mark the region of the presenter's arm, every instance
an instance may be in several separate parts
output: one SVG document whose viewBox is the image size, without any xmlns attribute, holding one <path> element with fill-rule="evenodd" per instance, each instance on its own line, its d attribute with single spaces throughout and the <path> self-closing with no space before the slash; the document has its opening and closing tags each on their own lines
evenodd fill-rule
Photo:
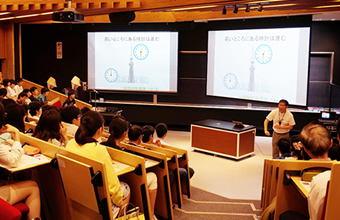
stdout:
<svg viewBox="0 0 340 220">
<path fill-rule="evenodd" d="M 269 133 L 271 132 L 268 132 L 267 128 L 268 130 L 268 124 L 269 120 L 266 118 L 264 122 L 264 133 L 268 136 L 272 135 Z"/>
<path fill-rule="evenodd" d="M 280 129 L 287 129 L 291 130 L 293 127 L 294 126 L 286 125 L 275 125 L 275 128 Z"/>
</svg>

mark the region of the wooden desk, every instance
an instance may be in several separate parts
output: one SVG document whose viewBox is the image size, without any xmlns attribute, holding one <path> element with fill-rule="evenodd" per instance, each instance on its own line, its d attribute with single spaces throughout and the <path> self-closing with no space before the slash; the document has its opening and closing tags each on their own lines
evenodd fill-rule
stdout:
<svg viewBox="0 0 340 220">
<path fill-rule="evenodd" d="M 309 191 L 305 188 L 301 182 L 301 177 L 297 176 L 293 176 L 292 178 L 291 176 L 292 183 L 293 185 L 299 192 L 304 198 L 308 198 Z M 310 181 L 309 184 L 310 186 Z"/>
<path fill-rule="evenodd" d="M 150 150 L 144 149 L 140 147 L 124 143 L 121 143 L 121 146 L 124 146 L 128 150 L 135 153 L 142 157 L 146 158 L 148 160 L 152 160 L 151 163 L 145 164 L 146 168 L 148 165 L 147 172 L 154 172 L 157 176 L 157 180 L 158 186 L 157 191 L 157 195 L 155 207 L 155 213 L 165 219 L 172 220 L 173 218 L 172 200 L 171 196 L 169 176 L 168 171 L 167 158 L 165 154 L 160 153 Z M 152 162 L 153 160 L 157 161 L 157 164 Z"/>
<path fill-rule="evenodd" d="M 244 128 L 236 128 L 233 123 L 229 122 L 208 119 L 206 120 L 195 122 L 191 124 L 191 146 L 196 150 L 215 154 L 228 157 L 235 159 L 240 159 L 251 155 L 254 153 L 255 141 L 256 127 L 251 125 Z"/>
<path fill-rule="evenodd" d="M 5 169 L 12 173 L 25 170 L 32 168 L 33 168 L 50 163 L 50 162 L 52 159 L 52 158 L 44 156 L 43 154 L 38 154 L 34 156 L 31 156 L 24 154 L 21 158 L 18 163 L 18 166 L 14 167 L 7 166 L 3 165 L 0 165 L 0 167 Z"/>
<path fill-rule="evenodd" d="M 179 169 L 178 156 L 176 151 L 169 149 L 163 148 L 155 145 L 142 143 L 144 144 L 140 144 L 143 146 L 147 149 L 155 151 L 160 153 L 164 153 L 167 157 L 169 171 L 169 173 L 171 169 L 173 173 L 173 182 L 172 184 L 170 179 L 170 183 L 171 193 L 172 198 L 172 202 L 176 203 L 180 209 L 181 207 L 183 202 L 182 201 L 181 182 L 180 180 Z"/>
</svg>

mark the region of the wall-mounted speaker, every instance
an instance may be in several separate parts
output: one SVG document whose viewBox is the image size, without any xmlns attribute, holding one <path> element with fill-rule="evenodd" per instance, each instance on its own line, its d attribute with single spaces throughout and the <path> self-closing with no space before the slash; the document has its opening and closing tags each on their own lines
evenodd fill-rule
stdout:
<svg viewBox="0 0 340 220">
<path fill-rule="evenodd" d="M 110 22 L 113 24 L 127 24 L 135 19 L 135 12 L 133 11 L 126 11 L 128 12 L 124 12 L 110 13 L 109 16 Z"/>
</svg>

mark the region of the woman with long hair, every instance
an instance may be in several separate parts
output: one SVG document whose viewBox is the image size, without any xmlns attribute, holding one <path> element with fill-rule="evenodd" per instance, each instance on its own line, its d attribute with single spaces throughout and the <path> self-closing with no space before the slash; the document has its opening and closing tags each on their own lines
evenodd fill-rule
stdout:
<svg viewBox="0 0 340 220">
<path fill-rule="evenodd" d="M 128 203 L 130 199 L 130 190 L 129 186 L 125 183 L 119 181 L 113 166 L 112 163 L 111 158 L 105 146 L 98 144 L 98 140 L 102 135 L 104 128 L 104 120 L 101 115 L 97 112 L 93 111 L 89 111 L 82 116 L 80 125 L 75 135 L 74 139 L 70 140 L 66 147 L 66 148 L 74 151 L 84 156 L 101 161 L 105 163 L 107 174 L 108 181 L 109 185 L 110 196 L 112 203 L 112 209 L 114 219 L 118 214 L 120 209 L 123 205 Z"/>
<path fill-rule="evenodd" d="M 55 110 L 52 109 L 44 111 L 40 118 L 35 130 L 32 136 L 59 146 L 65 147 L 67 144 L 69 140 L 68 140 L 66 127 L 62 125 L 60 114 Z"/>
<path fill-rule="evenodd" d="M 36 182 L 30 180 L 18 182 L 9 182 L 0 180 L 0 198 L 2 199 L 11 205 L 13 205 L 21 201 L 25 200 L 25 204 L 29 207 L 28 219 L 40 219 L 40 194 L 39 189 Z M 20 159 L 23 153 L 23 149 L 21 147 L 19 130 L 9 124 L 5 124 L 5 111 L 4 107 L 0 102 L 0 134 L 6 133 L 10 133 L 14 142 L 10 150 L 9 150 L 7 145 L 0 144 L 0 165 L 14 166 L 15 167 Z"/>
<path fill-rule="evenodd" d="M 110 123 L 109 127 L 109 131 L 110 135 L 107 141 L 102 143 L 103 144 L 110 147 L 121 150 L 125 150 L 125 149 L 119 146 L 119 143 L 125 139 L 127 135 L 128 129 L 128 122 L 122 117 L 117 117 L 119 116 L 115 117 L 114 117 Z"/>
</svg>

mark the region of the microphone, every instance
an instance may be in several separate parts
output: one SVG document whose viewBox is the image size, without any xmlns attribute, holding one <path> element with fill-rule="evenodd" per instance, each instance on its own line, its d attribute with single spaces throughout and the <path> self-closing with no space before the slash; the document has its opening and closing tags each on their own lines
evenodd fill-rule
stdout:
<svg viewBox="0 0 340 220">
<path fill-rule="evenodd" d="M 97 94 L 98 94 L 100 93 L 96 90 L 92 90 Z"/>
</svg>

